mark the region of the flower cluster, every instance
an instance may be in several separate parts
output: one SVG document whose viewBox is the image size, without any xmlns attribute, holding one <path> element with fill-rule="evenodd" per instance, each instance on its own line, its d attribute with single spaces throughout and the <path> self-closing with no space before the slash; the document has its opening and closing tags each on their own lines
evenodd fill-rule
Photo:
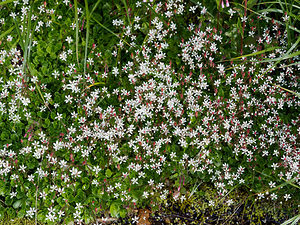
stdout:
<svg viewBox="0 0 300 225">
<path fill-rule="evenodd" d="M 138 1 L 134 7 L 134 16 L 128 9 L 127 16 L 115 18 L 111 22 L 117 38 L 111 49 L 104 49 L 99 42 L 88 46 L 86 74 L 77 61 L 75 24 L 73 19 L 74 6 L 68 1 L 30 6 L 26 0 L 14 2 L 15 11 L 1 19 L 1 26 L 6 28 L 7 20 L 22 25 L 18 27 L 21 33 L 10 34 L 5 37 L 0 52 L 0 63 L 3 68 L 0 83 L 1 144 L 0 189 L 8 197 L 6 203 L 10 205 L 24 199 L 27 203 L 18 211 L 31 218 L 38 214 L 38 220 L 55 223 L 65 221 L 86 222 L 98 213 L 110 208 L 111 213 L 123 214 L 128 207 L 136 207 L 145 204 L 155 207 L 163 200 L 171 196 L 177 201 L 184 201 L 188 196 L 185 188 L 195 183 L 194 179 L 202 179 L 215 185 L 219 196 L 224 197 L 232 187 L 246 185 L 258 194 L 259 199 L 264 198 L 263 190 L 275 188 L 278 177 L 295 181 L 299 186 L 299 147 L 297 143 L 300 119 L 296 112 L 299 106 L 299 98 L 284 89 L 298 90 L 297 74 L 299 70 L 298 57 L 293 57 L 291 62 L 283 59 L 278 67 L 276 61 L 288 55 L 288 34 L 284 26 L 274 21 L 266 22 L 261 35 L 257 32 L 256 18 L 242 18 L 254 42 L 242 46 L 247 55 L 236 58 L 224 54 L 224 46 L 230 46 L 235 30 L 218 29 L 210 24 L 212 19 L 204 5 L 188 3 L 182 0 L 154 1 Z M 271 199 L 291 199 L 294 194 L 280 190 L 269 195 Z M 10 43 L 27 35 L 28 40 L 21 43 L 22 51 Z M 67 32 L 57 33 L 58 27 L 63 19 L 66 23 Z M 86 32 L 84 20 L 79 16 L 78 25 L 81 32 Z M 233 13 L 244 15 L 228 7 L 227 11 L 233 21 Z M 50 59 L 52 66 L 46 61 L 39 63 L 45 57 Z M 186 20 L 187 14 L 195 17 Z M 44 40 L 41 35 L 52 39 Z M 151 18 L 143 18 L 148 13 Z M 0 14 L 6 15 L 2 8 Z M 53 43 L 47 47 L 46 42 Z M 83 12 L 77 9 L 79 15 Z"/>
</svg>

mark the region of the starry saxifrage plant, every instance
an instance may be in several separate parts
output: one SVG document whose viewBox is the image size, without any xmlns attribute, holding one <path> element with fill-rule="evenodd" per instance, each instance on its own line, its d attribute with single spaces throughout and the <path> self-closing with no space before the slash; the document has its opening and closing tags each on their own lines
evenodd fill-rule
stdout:
<svg viewBox="0 0 300 225">
<path fill-rule="evenodd" d="M 238 187 L 247 188 L 256 199 L 266 198 L 266 189 L 271 189 L 268 196 L 272 200 L 297 200 L 297 196 L 293 196 L 293 186 L 277 189 L 272 188 L 281 183 L 280 177 L 299 184 L 299 148 L 296 144 L 300 117 L 296 114 L 300 99 L 285 89 L 298 93 L 297 73 L 299 69 L 298 56 L 299 30 L 292 25 L 286 15 L 272 20 L 267 10 L 252 12 L 249 5 L 242 5 L 234 2 L 207 6 L 196 1 L 117 1 L 113 2 L 91 1 L 3 1 L 0 12 L 2 36 L 0 62 L 2 67 L 1 78 L 0 110 L 1 144 L 0 193 L 2 197 L 1 215 L 7 214 L 11 217 L 26 217 L 50 224 L 75 222 L 79 223 L 91 223 L 108 210 L 113 217 L 125 217 L 130 208 L 151 206 L 153 210 L 158 209 L 159 204 L 170 196 L 176 201 L 183 201 L 190 196 L 189 188 L 200 180 L 214 183 L 219 198 L 210 202 L 211 206 L 225 200 L 228 205 L 234 202 L 226 197 L 230 191 Z M 217 7 L 219 16 L 215 17 L 209 7 Z M 290 16 L 294 11 L 289 7 Z M 295 43 L 290 43 L 294 36 Z"/>
</svg>

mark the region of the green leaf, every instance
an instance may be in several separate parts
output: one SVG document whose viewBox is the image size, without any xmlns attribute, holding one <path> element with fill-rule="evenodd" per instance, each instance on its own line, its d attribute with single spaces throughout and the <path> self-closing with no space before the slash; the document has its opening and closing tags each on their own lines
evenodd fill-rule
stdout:
<svg viewBox="0 0 300 225">
<path fill-rule="evenodd" d="M 6 208 L 6 213 L 7 213 L 9 218 L 11 219 L 15 218 L 16 214 L 15 210 L 13 208 L 9 207 L 10 208 Z"/>
<path fill-rule="evenodd" d="M 224 91 L 221 87 L 219 91 L 219 96 L 220 96 L 224 97 Z"/>
<path fill-rule="evenodd" d="M 44 128 L 48 128 L 49 127 L 51 122 L 50 121 L 48 118 L 45 120 L 45 123 L 43 125 Z"/>
<path fill-rule="evenodd" d="M 5 213 L 5 208 L 1 206 L 0 207 L 0 219 L 4 219 Z"/>
<path fill-rule="evenodd" d="M 120 208 L 119 204 L 118 204 L 114 202 L 113 202 L 110 207 L 110 212 L 112 217 L 118 218 L 120 214 Z"/>
<path fill-rule="evenodd" d="M 121 209 L 120 212 L 120 216 L 121 218 L 125 218 L 127 214 L 127 210 L 125 209 Z"/>
<path fill-rule="evenodd" d="M 5 196 L 5 191 L 6 193 L 5 186 L 1 186 L 0 189 L 0 196 Z"/>
<path fill-rule="evenodd" d="M 112 173 L 110 169 L 107 169 L 105 173 L 106 177 L 108 178 L 112 176 Z"/>
<path fill-rule="evenodd" d="M 17 213 L 17 217 L 19 218 L 23 218 L 25 215 L 25 211 L 26 210 L 22 209 Z"/>
<path fill-rule="evenodd" d="M 75 197 L 75 202 L 83 202 L 85 200 L 86 196 L 84 192 L 80 189 L 79 189 L 76 196 Z"/>
<path fill-rule="evenodd" d="M 247 6 L 250 10 L 257 2 L 257 0 L 248 0 L 247 5 Z"/>
<path fill-rule="evenodd" d="M 82 179 L 82 183 L 88 184 L 90 181 L 91 180 L 87 177 L 85 177 Z"/>
<path fill-rule="evenodd" d="M 50 54 L 52 51 L 50 44 L 48 47 L 47 45 L 46 52 Z"/>
<path fill-rule="evenodd" d="M 119 38 L 126 44 L 129 46 L 131 45 L 126 41 L 121 39 L 119 35 L 116 34 L 108 28 L 101 23 L 95 18 L 92 16 L 90 17 L 103 28 L 115 36 Z"/>
<path fill-rule="evenodd" d="M 9 139 L 9 133 L 5 131 L 4 130 L 1 134 L 1 140 L 5 140 Z"/>
<path fill-rule="evenodd" d="M 18 201 L 14 202 L 13 207 L 16 209 L 20 207 L 21 207 L 22 203 L 21 200 L 16 200 Z"/>
<path fill-rule="evenodd" d="M 173 174 L 170 178 L 170 179 L 174 179 L 174 178 L 178 177 L 178 175 L 180 174 L 177 173 Z"/>
<path fill-rule="evenodd" d="M 97 7 L 101 0 L 98 0 L 96 4 L 94 6 L 90 13 L 90 15 L 92 15 L 94 11 Z"/>
<path fill-rule="evenodd" d="M 240 18 L 238 18 L 238 23 L 236 25 L 239 32 L 244 39 L 243 29 L 242 24 Z"/>
<path fill-rule="evenodd" d="M 51 112 L 51 119 L 55 120 L 56 114 L 53 112 Z"/>
<path fill-rule="evenodd" d="M 37 216 L 37 220 L 42 221 L 46 220 L 45 219 L 45 215 L 42 214 L 44 213 L 39 213 Z"/>
<path fill-rule="evenodd" d="M 85 190 L 89 189 L 89 184 L 84 184 L 82 187 L 83 190 Z"/>
</svg>

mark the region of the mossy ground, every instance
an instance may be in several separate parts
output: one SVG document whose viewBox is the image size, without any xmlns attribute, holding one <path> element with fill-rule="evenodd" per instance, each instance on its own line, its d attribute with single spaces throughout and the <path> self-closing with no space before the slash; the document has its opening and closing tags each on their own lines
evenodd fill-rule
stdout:
<svg viewBox="0 0 300 225">
<path fill-rule="evenodd" d="M 1 219 L 0 224 L 3 225 L 35 225 L 35 221 L 22 218 L 12 219 L 6 218 L 2 220 Z M 39 222 L 38 225 L 41 225 Z"/>
<path fill-rule="evenodd" d="M 267 199 L 260 201 L 255 201 L 253 197 L 249 193 L 244 190 L 236 190 L 232 192 L 221 201 L 216 200 L 216 193 L 212 186 L 207 185 L 203 185 L 198 192 L 194 193 L 190 198 L 183 202 L 166 201 L 159 212 L 155 213 L 152 219 L 152 224 L 212 224 L 210 225 L 217 224 L 246 224 L 252 225 L 267 224 L 280 224 L 291 217 L 299 213 L 296 202 L 294 202 L 292 206 L 280 201 L 275 202 Z M 232 199 L 233 203 L 229 205 L 226 203 L 228 199 Z M 215 206 L 210 204 L 211 200 L 215 202 Z"/>
<path fill-rule="evenodd" d="M 212 186 L 208 185 L 202 185 L 189 198 L 182 202 L 180 200 L 176 201 L 170 198 L 162 202 L 158 211 L 152 213 L 151 209 L 147 209 L 147 213 L 142 215 L 146 217 L 143 224 L 139 219 L 140 224 L 150 225 L 173 224 L 191 224 L 202 224 L 206 225 L 221 224 L 225 225 L 229 224 L 254 225 L 264 225 L 271 224 L 278 225 L 295 215 L 299 214 L 299 211 L 296 206 L 300 204 L 296 202 L 291 205 L 284 202 L 277 201 L 277 202 L 266 199 L 260 201 L 256 201 L 244 190 L 236 190 L 232 192 L 225 197 L 223 202 L 218 200 L 216 197 L 216 192 Z M 132 222 L 132 218 L 136 216 L 141 217 L 143 210 L 132 210 L 128 217 L 116 221 L 112 219 L 102 224 L 114 224 L 122 225 L 137 224 Z M 14 219 L 5 218 L 4 220 L 0 220 L 0 225 L 31 225 L 35 224 L 35 220 L 22 219 L 18 218 Z M 229 205 L 225 202 L 229 199 L 232 199 L 234 203 Z M 210 201 L 214 201 L 216 205 L 212 205 Z M 105 222 L 99 218 L 98 222 Z M 108 215 L 108 211 L 102 215 Z"/>
</svg>

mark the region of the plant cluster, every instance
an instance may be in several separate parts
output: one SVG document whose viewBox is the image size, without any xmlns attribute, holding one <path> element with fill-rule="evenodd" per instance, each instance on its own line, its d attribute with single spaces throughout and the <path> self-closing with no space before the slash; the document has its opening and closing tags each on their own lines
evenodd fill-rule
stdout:
<svg viewBox="0 0 300 225">
<path fill-rule="evenodd" d="M 216 15 L 211 14 L 208 6 L 197 1 L 172 0 L 152 1 L 86 1 L 11 1 L 0 2 L 1 39 L 0 62 L 1 66 L 0 95 L 1 158 L 0 173 L 1 217 L 5 212 L 10 216 L 27 217 L 51 224 L 74 222 L 79 224 L 92 222 L 108 208 L 113 217 L 125 217 L 129 208 L 149 206 L 154 210 L 158 208 L 159 204 L 170 196 L 176 201 L 183 201 L 189 198 L 189 188 L 200 181 L 214 183 L 220 197 L 209 202 L 211 206 L 223 200 L 228 206 L 234 202 L 228 198 L 228 193 L 237 187 L 246 187 L 257 200 L 267 198 L 276 201 L 298 201 L 294 187 L 285 184 L 299 185 L 299 118 L 298 72 L 300 67 L 298 54 L 299 31 L 293 24 L 294 15 L 292 2 L 282 5 L 281 16 L 266 7 L 255 13 L 248 6 L 233 2 L 218 3 L 215 9 Z"/>
</svg>

